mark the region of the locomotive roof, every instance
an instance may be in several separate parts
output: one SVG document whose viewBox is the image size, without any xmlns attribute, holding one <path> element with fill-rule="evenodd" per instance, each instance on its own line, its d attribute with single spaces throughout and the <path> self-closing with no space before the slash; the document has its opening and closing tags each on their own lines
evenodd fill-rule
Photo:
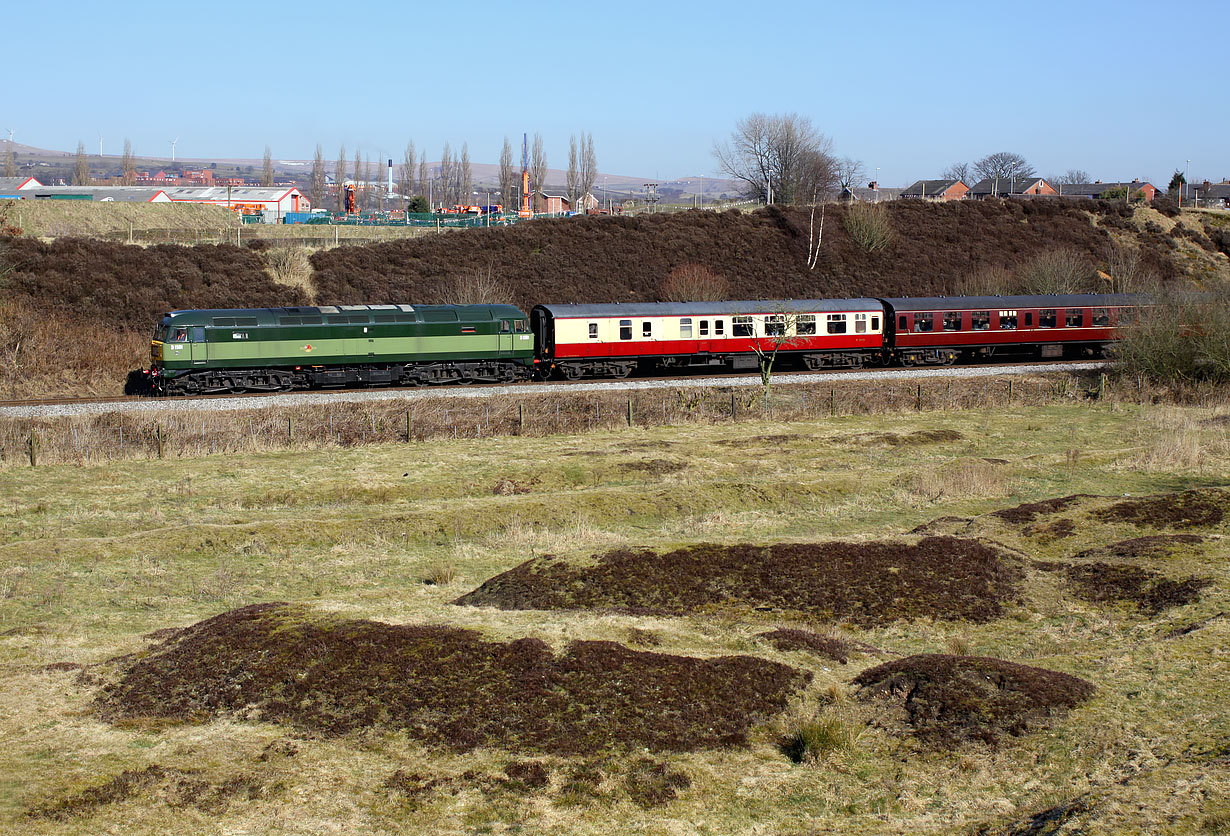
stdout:
<svg viewBox="0 0 1230 836">
<path fill-rule="evenodd" d="M 898 311 L 980 310 L 1030 308 L 1089 307 L 1114 307 L 1138 305 L 1147 302 L 1147 297 L 1136 294 L 1069 294 L 1065 295 L 1016 295 L 994 296 L 910 297 L 884 298 L 883 302 Z"/>
<path fill-rule="evenodd" d="M 605 317 L 737 315 L 841 311 L 870 312 L 883 312 L 881 301 L 871 298 L 831 300 L 755 300 L 676 303 L 672 302 L 644 302 L 601 304 L 551 304 L 535 306 L 547 311 L 555 318 L 596 318 Z"/>
<path fill-rule="evenodd" d="M 214 317 L 255 317 L 264 324 L 276 324 L 277 317 L 353 313 L 408 313 L 452 309 L 456 309 L 461 320 L 483 320 L 501 318 L 525 318 L 526 314 L 514 306 L 502 304 L 480 305 L 436 305 L 377 304 L 369 305 L 311 306 L 246 309 L 188 309 L 172 311 L 164 315 L 179 324 L 211 324 Z"/>
</svg>

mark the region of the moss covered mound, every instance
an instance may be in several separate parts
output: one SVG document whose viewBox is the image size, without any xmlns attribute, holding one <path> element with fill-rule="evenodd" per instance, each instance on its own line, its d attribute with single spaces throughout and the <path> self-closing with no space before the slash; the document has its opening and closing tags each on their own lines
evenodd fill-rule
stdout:
<svg viewBox="0 0 1230 836">
<path fill-rule="evenodd" d="M 1155 615 L 1168 608 L 1190 604 L 1199 599 L 1200 591 L 1212 583 L 1208 578 L 1190 577 L 1180 580 L 1170 579 L 1155 571 L 1128 565 L 1095 562 L 1084 564 L 1067 566 L 1064 571 L 1079 598 L 1092 602 L 1127 601 L 1135 602 L 1142 611 Z"/>
<path fill-rule="evenodd" d="M 598 609 L 640 614 L 677 616 L 721 609 L 742 612 L 761 610 L 789 613 L 798 617 L 874 626 L 917 617 L 984 622 L 999 617 L 1006 602 L 1014 598 L 1022 572 L 986 544 L 952 537 L 926 537 L 913 541 L 723 546 L 704 543 L 666 553 L 618 550 L 597 556 L 592 564 L 574 564 L 548 556 L 528 561 L 490 580 L 454 603 L 508 609 Z"/>
<path fill-rule="evenodd" d="M 1023 504 L 1009 508 L 1002 509 L 991 513 L 992 516 L 1008 522 L 1021 524 L 1033 522 L 1040 516 L 1047 516 L 1065 511 L 1072 506 L 1086 499 L 1096 499 L 1096 496 L 1088 494 L 1074 494 L 1067 496 L 1054 498 L 1036 502 Z"/>
<path fill-rule="evenodd" d="M 920 654 L 889 662 L 864 671 L 852 681 L 862 688 L 860 698 L 882 700 L 920 740 L 940 748 L 978 740 L 993 745 L 1007 735 L 1020 735 L 1091 697 L 1095 689 L 1091 683 L 1067 674 L 986 657 L 974 657 L 939 654 Z"/>
<path fill-rule="evenodd" d="M 1108 523 L 1127 523 L 1143 528 L 1206 528 L 1221 524 L 1230 508 L 1230 490 L 1208 489 L 1144 497 L 1122 501 L 1095 512 L 1095 518 Z"/>
<path fill-rule="evenodd" d="M 1205 538 L 1198 535 L 1188 534 L 1163 535 L 1165 534 L 1132 538 L 1085 550 L 1076 554 L 1073 558 L 1106 558 L 1115 559 L 1152 558 L 1167 556 L 1178 547 L 1184 545 L 1196 545 L 1204 542 Z"/>
<path fill-rule="evenodd" d="M 676 751 L 743 744 L 750 725 L 783 709 L 789 696 L 810 677 L 785 665 L 743 655 L 704 659 L 630 650 L 613 642 L 581 641 L 571 643 L 558 657 L 540 640 L 485 641 L 474 631 L 438 626 L 411 626 L 324 618 L 301 607 L 272 602 L 234 610 L 193 625 L 141 655 L 124 660 L 117 680 L 103 689 L 96 702 L 108 719 L 143 718 L 195 721 L 232 713 L 287 722 L 318 733 L 338 734 L 368 727 L 398 728 L 418 740 L 462 751 L 484 746 L 562 754 L 586 753 L 610 747 Z"/>
</svg>

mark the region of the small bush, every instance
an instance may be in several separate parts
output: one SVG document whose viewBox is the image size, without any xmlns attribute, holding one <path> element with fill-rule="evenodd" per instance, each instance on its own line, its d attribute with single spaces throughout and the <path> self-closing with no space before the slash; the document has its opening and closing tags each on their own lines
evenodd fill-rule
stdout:
<svg viewBox="0 0 1230 836">
<path fill-rule="evenodd" d="M 447 585 L 453 582 L 456 577 L 456 571 L 455 567 L 449 564 L 436 563 L 432 565 L 428 570 L 423 580 L 424 584 L 442 586 Z"/>
<path fill-rule="evenodd" d="M 886 248 L 893 240 L 895 234 L 886 204 L 878 203 L 860 203 L 850 204 L 845 217 L 845 226 L 852 239 L 867 252 L 875 252 Z"/>
<path fill-rule="evenodd" d="M 1042 253 L 1024 265 L 1018 272 L 1019 289 L 1026 294 L 1058 294 L 1081 293 L 1096 290 L 1095 271 L 1084 253 L 1070 247 L 1059 247 Z"/>
<path fill-rule="evenodd" d="M 687 263 L 673 269 L 663 283 L 661 290 L 663 300 L 670 302 L 719 301 L 729 298 L 729 284 L 725 278 L 706 267 L 695 263 Z"/>
<path fill-rule="evenodd" d="M 300 288 L 309 300 L 314 299 L 315 293 L 312 283 L 312 266 L 305 248 L 293 245 L 267 247 L 264 256 L 271 278 L 279 284 Z"/>
<path fill-rule="evenodd" d="M 853 744 L 853 736 L 847 726 L 840 719 L 829 717 L 816 717 L 805 720 L 796 721 L 779 742 L 779 748 L 793 763 L 814 762 L 821 761 L 833 754 L 848 748 Z"/>
<path fill-rule="evenodd" d="M 1157 297 L 1151 307 L 1138 309 L 1134 318 L 1121 324 L 1119 341 L 1114 348 L 1120 371 L 1163 384 L 1191 383 L 1198 381 L 1224 382 L 1230 379 L 1230 294 L 1223 292 L 1215 294 L 1192 294 L 1172 293 Z"/>
</svg>

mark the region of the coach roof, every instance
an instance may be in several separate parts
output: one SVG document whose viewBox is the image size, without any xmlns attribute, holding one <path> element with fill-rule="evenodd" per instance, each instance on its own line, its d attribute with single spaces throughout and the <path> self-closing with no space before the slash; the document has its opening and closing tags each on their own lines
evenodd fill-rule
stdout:
<svg viewBox="0 0 1230 836">
<path fill-rule="evenodd" d="M 828 300 L 755 300 L 676 303 L 672 302 L 638 302 L 619 304 L 556 304 L 538 305 L 537 309 L 545 310 L 556 318 L 591 318 L 730 315 L 769 314 L 793 314 L 815 312 L 883 312 L 883 303 L 873 298 Z"/>
<path fill-rule="evenodd" d="M 1130 294 L 1074 294 L 1070 295 L 1042 295 L 888 298 L 881 300 L 896 311 L 990 310 L 994 309 L 1088 307 L 1114 307 L 1131 306 L 1148 303 L 1145 296 Z"/>
</svg>

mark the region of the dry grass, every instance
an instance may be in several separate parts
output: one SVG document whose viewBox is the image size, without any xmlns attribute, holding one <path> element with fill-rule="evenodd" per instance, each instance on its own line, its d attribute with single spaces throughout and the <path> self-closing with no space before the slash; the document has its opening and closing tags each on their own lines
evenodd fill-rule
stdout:
<svg viewBox="0 0 1230 836">
<path fill-rule="evenodd" d="M 1089 833 L 1218 832 L 1230 793 L 1224 762 L 1229 730 L 1224 705 L 1230 578 L 1223 556 L 1226 522 L 1180 531 L 1199 538 L 1168 541 L 1164 553 L 1126 545 L 1154 533 L 1137 504 L 1103 521 L 1095 513 L 1149 494 L 1230 482 L 1224 409 L 1088 402 L 1007 408 L 1002 399 L 989 409 L 913 412 L 912 391 L 905 412 L 848 408 L 830 420 L 823 392 L 808 415 L 797 400 L 773 419 L 749 416 L 733 424 L 716 411 L 669 426 L 573 425 L 531 436 L 435 437 L 430 446 L 388 438 L 359 447 L 306 439 L 207 455 L 184 443 L 165 461 L 141 457 L 0 470 L 0 827 L 8 833 L 417 832 L 538 832 L 584 836 L 618 832 L 1010 832 L 1053 810 Z M 792 708 L 748 731 L 746 746 L 651 756 L 594 749 L 582 755 L 520 755 L 494 745 L 459 754 L 379 729 L 334 736 L 306 734 L 240 710 L 197 724 L 99 721 L 90 708 L 109 658 L 134 653 L 149 659 L 153 631 L 184 627 L 238 606 L 275 600 L 300 602 L 325 619 L 471 628 L 486 642 L 542 641 L 557 659 L 570 642 L 608 641 L 706 661 L 743 654 L 805 670 L 815 677 Z M 886 539 L 939 517 L 1018 556 L 1028 577 L 1001 617 L 980 623 L 910 619 L 870 628 L 785 620 L 773 612 L 662 617 L 594 611 L 506 611 L 448 603 L 492 577 L 545 553 L 578 562 L 616 548 L 647 548 L 663 555 L 698 542 L 767 544 Z M 913 655 L 970 651 L 1091 680 L 1097 695 L 1033 732 L 933 751 L 890 727 L 879 703 L 851 698 L 849 681 L 876 664 Z M 1126 563 L 1171 579 L 1209 578 L 1198 599 L 1154 613 L 1129 601 L 1078 594 L 1062 573 L 1032 568 L 1032 562 Z M 989 458 L 1011 459 L 1005 497 L 943 495 L 933 503 L 902 503 L 901 490 L 919 470 L 940 473 Z M 1204 449 L 1200 470 L 1137 464 L 1142 453 L 1181 421 Z M 758 633 L 785 626 L 882 650 L 849 654 L 846 666 L 809 650 L 779 649 Z M 796 719 L 817 758 L 794 765 L 778 746 Z M 372 432 L 371 414 L 357 410 L 343 437 Z M 422 582 L 435 565 L 456 570 L 446 587 Z M 986 512 L 1023 503 L 1037 510 L 1007 519 Z M 1108 498 L 1045 504 L 1041 500 L 1081 492 Z M 321 702 L 287 707 L 325 717 L 335 707 Z M 947 440 L 899 443 L 941 429 Z M 1075 522 L 1071 536 L 1052 536 L 1063 519 Z M 297 647 L 310 662 L 329 648 Z M 641 676 L 633 683 L 641 694 L 656 682 Z M 682 471 L 643 463 L 686 463 Z"/>
<path fill-rule="evenodd" d="M 312 281 L 312 267 L 309 259 L 312 249 L 292 244 L 283 243 L 264 250 L 262 254 L 270 277 L 274 282 L 301 289 L 307 299 L 314 302 L 316 293 Z"/>
</svg>

